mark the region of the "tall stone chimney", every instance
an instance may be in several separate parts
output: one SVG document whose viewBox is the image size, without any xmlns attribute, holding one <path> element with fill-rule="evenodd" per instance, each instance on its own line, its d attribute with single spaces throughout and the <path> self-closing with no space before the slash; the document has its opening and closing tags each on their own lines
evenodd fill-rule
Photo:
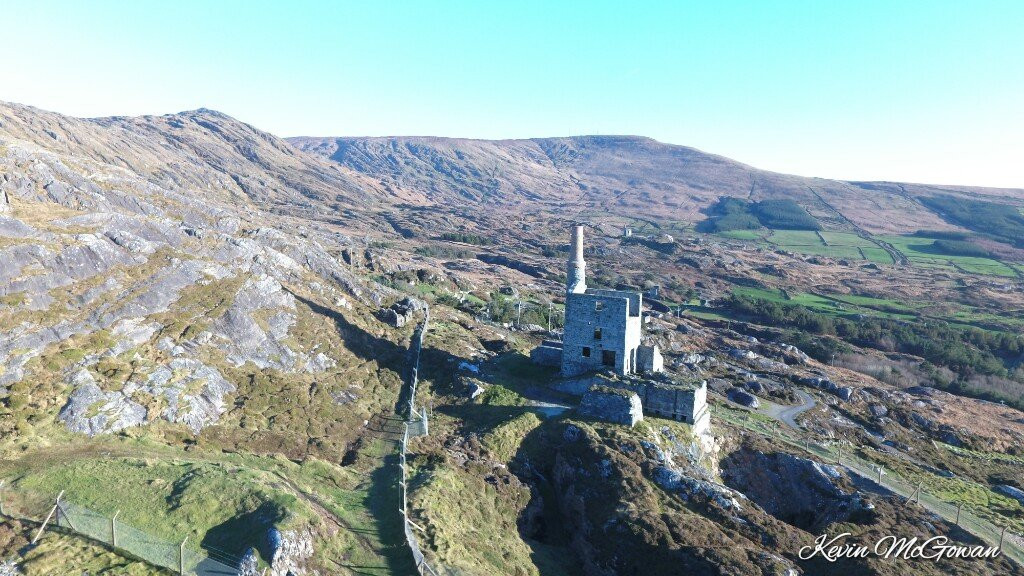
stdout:
<svg viewBox="0 0 1024 576">
<path fill-rule="evenodd" d="M 570 251 L 567 269 L 567 293 L 583 293 L 586 291 L 585 270 L 586 267 L 583 255 L 583 225 L 575 225 L 572 230 Z"/>
</svg>

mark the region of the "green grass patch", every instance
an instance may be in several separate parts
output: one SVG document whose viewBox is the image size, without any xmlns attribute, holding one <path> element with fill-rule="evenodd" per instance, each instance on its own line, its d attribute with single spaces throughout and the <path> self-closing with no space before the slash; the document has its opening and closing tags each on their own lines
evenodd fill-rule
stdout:
<svg viewBox="0 0 1024 576">
<path fill-rule="evenodd" d="M 764 232 L 759 230 L 741 229 L 736 229 L 734 230 L 726 230 L 715 233 L 718 235 L 727 238 L 739 240 L 745 240 L 749 241 L 762 240 L 764 237 Z"/>
</svg>

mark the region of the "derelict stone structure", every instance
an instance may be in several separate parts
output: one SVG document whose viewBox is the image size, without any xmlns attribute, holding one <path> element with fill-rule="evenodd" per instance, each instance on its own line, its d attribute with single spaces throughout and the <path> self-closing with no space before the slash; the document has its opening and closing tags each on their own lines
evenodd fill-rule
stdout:
<svg viewBox="0 0 1024 576">
<path fill-rule="evenodd" d="M 609 421 L 632 425 L 643 418 L 643 411 L 690 424 L 695 435 L 703 435 L 710 430 L 710 417 L 706 402 L 707 384 L 684 384 L 653 375 L 663 372 L 664 361 L 657 345 L 641 345 L 643 296 L 637 292 L 595 289 L 587 289 L 583 245 L 583 226 L 573 227 L 567 272 L 565 324 L 563 342 L 545 340 L 530 353 L 534 363 L 560 367 L 563 379 L 554 385 L 559 390 L 584 395 L 580 407 L 581 413 Z"/>
<path fill-rule="evenodd" d="M 673 382 L 658 382 L 647 380 L 629 381 L 613 384 L 635 392 L 640 398 L 643 408 L 647 413 L 684 422 L 692 426 L 694 434 L 702 434 L 710 429 L 710 415 L 707 406 L 707 386 L 705 381 L 697 385 L 685 385 Z"/>
<path fill-rule="evenodd" d="M 595 386 L 585 393 L 581 402 L 579 410 L 582 415 L 606 421 L 633 426 L 638 422 L 643 420 L 643 413 L 641 400 L 636 393 L 628 390 L 606 386 Z"/>
<path fill-rule="evenodd" d="M 587 289 L 585 278 L 585 262 L 583 256 L 583 226 L 574 226 L 567 271 L 565 324 L 561 357 L 561 375 L 569 377 L 611 367 L 617 374 L 626 375 L 637 371 L 637 351 L 640 346 L 642 297 L 641 293 L 612 290 Z"/>
</svg>

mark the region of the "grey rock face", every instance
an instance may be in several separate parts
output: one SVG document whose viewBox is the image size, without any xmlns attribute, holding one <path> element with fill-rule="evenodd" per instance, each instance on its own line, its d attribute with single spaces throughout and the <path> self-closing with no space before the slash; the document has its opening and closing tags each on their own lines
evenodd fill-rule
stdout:
<svg viewBox="0 0 1024 576">
<path fill-rule="evenodd" d="M 150 374 L 145 384 L 138 389 L 154 396 L 163 396 L 167 401 L 167 407 L 161 415 L 169 421 L 185 423 L 194 433 L 199 433 L 202 428 L 217 421 L 226 410 L 224 397 L 236 391 L 235 386 L 221 376 L 217 370 L 197 360 L 186 358 L 175 358 L 168 365 L 159 367 Z"/>
<path fill-rule="evenodd" d="M 881 418 L 888 415 L 888 410 L 885 405 L 877 404 L 872 404 L 868 407 L 873 416 L 877 418 Z"/>
<path fill-rule="evenodd" d="M 1005 485 L 996 485 L 995 488 L 997 491 L 1010 497 L 1015 499 L 1023 505 L 1024 505 L 1024 491 L 1021 490 L 1013 486 Z"/>
<path fill-rule="evenodd" d="M 210 330 L 220 346 L 228 351 L 228 360 L 238 366 L 251 362 L 261 369 L 271 367 L 287 371 L 306 365 L 308 359 L 304 355 L 294 352 L 282 342 L 295 320 L 295 315 L 288 310 L 295 310 L 295 298 L 284 290 L 280 282 L 268 276 L 261 276 L 247 281 L 236 295 L 229 309 L 213 325 Z M 259 320 L 261 314 L 265 316 L 266 331 Z M 271 315 L 263 311 L 274 311 Z"/>
<path fill-rule="evenodd" d="M 653 473 L 653 478 L 656 484 L 666 490 L 678 493 L 687 500 L 697 497 L 716 502 L 719 506 L 728 510 L 741 510 L 737 497 L 743 496 L 726 487 L 701 479 L 685 475 L 680 472 L 665 466 L 658 466 Z"/>
<path fill-rule="evenodd" d="M 273 527 L 268 535 L 272 552 L 269 572 L 270 576 L 299 576 L 305 573 L 305 563 L 313 554 L 313 535 L 307 531 L 299 531 L 291 530 L 281 531 Z"/>
<path fill-rule="evenodd" d="M 145 423 L 148 411 L 141 405 L 131 400 L 122 391 L 105 392 L 98 386 L 90 373 L 82 368 L 75 376 L 72 381 L 76 387 L 58 416 L 70 430 L 92 436 L 103 433 L 110 433 Z"/>
<path fill-rule="evenodd" d="M 20 576 L 22 573 L 16 561 L 14 560 L 4 560 L 0 562 L 0 576 Z"/>
<path fill-rule="evenodd" d="M 729 399 L 741 405 L 757 409 L 759 406 L 759 400 L 751 394 L 737 388 L 734 388 L 729 391 L 728 395 Z"/>
<path fill-rule="evenodd" d="M 238 576 L 259 576 L 258 566 L 258 562 L 255 549 L 250 548 L 243 558 L 239 566 L 238 572 Z"/>
<path fill-rule="evenodd" d="M 863 507 L 859 495 L 848 493 L 841 486 L 842 475 L 838 469 L 810 460 L 779 452 L 768 454 L 758 451 L 742 449 L 731 454 L 722 461 L 722 477 L 727 485 L 740 491 L 770 514 L 790 524 L 816 533 L 833 522 L 845 520 L 853 512 Z"/>
</svg>

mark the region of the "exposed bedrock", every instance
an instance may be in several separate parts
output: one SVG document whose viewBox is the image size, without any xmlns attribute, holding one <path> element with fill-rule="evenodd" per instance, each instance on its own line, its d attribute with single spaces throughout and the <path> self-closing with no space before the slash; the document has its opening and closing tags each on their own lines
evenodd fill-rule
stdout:
<svg viewBox="0 0 1024 576">
<path fill-rule="evenodd" d="M 729 454 L 721 463 L 721 475 L 726 485 L 741 492 L 768 513 L 793 526 L 818 534 L 830 524 L 849 519 L 852 514 L 864 508 L 864 503 L 837 468 L 781 452 L 768 453 L 744 447 Z"/>
</svg>

